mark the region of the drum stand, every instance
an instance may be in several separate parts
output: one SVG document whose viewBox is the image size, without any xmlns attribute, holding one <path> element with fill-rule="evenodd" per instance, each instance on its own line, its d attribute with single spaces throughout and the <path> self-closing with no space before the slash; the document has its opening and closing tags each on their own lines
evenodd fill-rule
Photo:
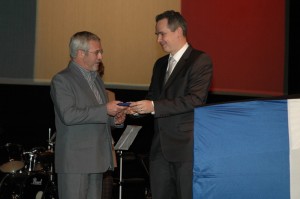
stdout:
<svg viewBox="0 0 300 199">
<path fill-rule="evenodd" d="M 57 184 L 55 180 L 54 179 L 54 166 L 51 161 L 50 170 L 48 174 L 50 178 L 50 186 L 49 184 L 47 185 L 48 191 L 48 198 L 49 196 L 54 199 L 56 198 L 58 199 Z M 54 146 L 55 142 L 53 141 L 56 136 L 56 133 L 54 133 L 51 137 L 51 128 L 49 128 L 49 132 L 48 147 L 48 152 L 49 152 L 53 153 L 53 156 L 54 156 Z M 53 157 L 53 164 L 54 162 L 54 157 Z"/>
<path fill-rule="evenodd" d="M 53 141 L 56 135 L 56 133 L 54 133 L 51 137 L 51 128 L 49 128 L 49 132 L 48 147 L 48 151 L 54 154 L 54 149 L 53 151 L 54 146 L 54 142 Z M 51 163 L 50 170 L 50 179 L 52 183 L 53 181 L 54 165 Z M 54 156 L 53 158 L 53 164 L 54 162 Z"/>
<path fill-rule="evenodd" d="M 34 170 L 34 166 L 36 163 L 36 159 L 34 154 L 32 153 L 34 152 L 30 152 L 28 153 L 29 155 L 29 166 L 28 171 L 31 172 Z"/>
</svg>

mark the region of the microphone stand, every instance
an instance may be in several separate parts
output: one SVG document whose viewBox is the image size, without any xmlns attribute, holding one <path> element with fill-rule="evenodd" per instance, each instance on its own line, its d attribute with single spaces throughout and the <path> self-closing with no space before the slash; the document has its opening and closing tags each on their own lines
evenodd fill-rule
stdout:
<svg viewBox="0 0 300 199">
<path fill-rule="evenodd" d="M 120 166 L 119 171 L 119 199 L 122 199 L 122 193 L 123 177 L 123 172 L 122 174 L 123 170 L 123 155 L 122 150 L 118 150 L 117 152 L 119 156 L 119 162 Z"/>
</svg>

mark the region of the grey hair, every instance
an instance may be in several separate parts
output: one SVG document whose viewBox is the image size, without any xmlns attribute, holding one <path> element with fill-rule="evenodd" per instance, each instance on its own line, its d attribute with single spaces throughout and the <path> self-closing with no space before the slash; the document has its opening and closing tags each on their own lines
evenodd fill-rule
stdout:
<svg viewBox="0 0 300 199">
<path fill-rule="evenodd" d="M 79 50 L 82 50 L 86 52 L 88 51 L 90 47 L 88 42 L 91 40 L 99 41 L 100 43 L 100 38 L 96 35 L 90 32 L 86 31 L 81 31 L 83 32 L 78 32 L 73 35 L 70 40 L 69 46 L 70 54 L 71 58 L 76 58 L 78 49 Z"/>
</svg>

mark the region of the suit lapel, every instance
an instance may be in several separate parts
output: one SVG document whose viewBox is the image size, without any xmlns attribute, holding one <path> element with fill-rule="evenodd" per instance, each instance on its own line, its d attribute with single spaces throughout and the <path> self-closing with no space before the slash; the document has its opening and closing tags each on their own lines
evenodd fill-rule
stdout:
<svg viewBox="0 0 300 199">
<path fill-rule="evenodd" d="M 164 88 L 165 84 L 165 81 L 164 83 L 167 68 L 168 64 L 168 59 L 169 55 L 166 55 L 161 65 L 162 66 L 159 66 L 160 73 L 159 71 L 158 75 L 159 73 L 159 78 L 160 88 Z"/>
</svg>

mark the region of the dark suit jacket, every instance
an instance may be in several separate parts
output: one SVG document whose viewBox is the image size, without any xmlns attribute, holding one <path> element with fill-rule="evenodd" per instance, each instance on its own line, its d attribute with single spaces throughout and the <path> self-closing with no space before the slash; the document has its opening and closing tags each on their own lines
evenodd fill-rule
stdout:
<svg viewBox="0 0 300 199">
<path fill-rule="evenodd" d="M 193 161 L 193 136 L 194 108 L 204 104 L 206 100 L 212 76 L 212 62 L 208 55 L 201 51 L 198 51 L 189 46 L 186 51 L 178 62 L 174 70 L 164 86 L 164 79 L 168 62 L 169 54 L 157 60 L 154 66 L 152 78 L 147 99 L 153 100 L 155 109 L 154 122 L 154 134 L 150 154 L 150 158 L 153 158 L 157 152 L 161 150 L 166 159 L 171 162 L 186 161 Z"/>
<path fill-rule="evenodd" d="M 88 83 L 83 76 L 75 64 L 71 62 L 67 68 L 53 77 L 51 85 L 51 96 L 54 104 L 56 131 L 57 129 L 55 148 L 55 168 L 57 173 L 101 173 L 106 171 L 109 167 L 113 168 L 112 154 L 111 150 L 112 144 L 110 129 L 112 122 L 112 118 L 108 116 L 106 108 L 107 97 L 103 82 L 99 76 L 96 79 L 96 84 L 103 102 L 103 104 L 99 104 L 96 99 L 94 94 L 90 88 Z"/>
</svg>

